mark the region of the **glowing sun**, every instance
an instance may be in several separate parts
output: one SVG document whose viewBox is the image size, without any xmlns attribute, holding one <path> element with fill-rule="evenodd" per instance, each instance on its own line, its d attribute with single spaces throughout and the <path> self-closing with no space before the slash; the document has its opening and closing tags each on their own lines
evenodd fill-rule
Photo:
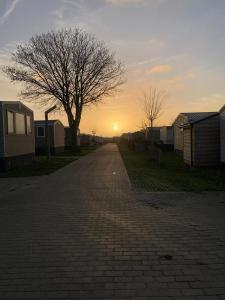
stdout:
<svg viewBox="0 0 225 300">
<path fill-rule="evenodd" d="M 114 123 L 113 126 L 113 130 L 116 131 L 118 130 L 118 126 L 117 123 Z"/>
</svg>

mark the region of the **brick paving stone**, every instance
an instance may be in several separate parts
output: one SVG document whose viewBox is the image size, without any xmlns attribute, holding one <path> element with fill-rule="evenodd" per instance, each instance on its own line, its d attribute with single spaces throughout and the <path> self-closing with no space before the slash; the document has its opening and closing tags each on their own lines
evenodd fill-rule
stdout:
<svg viewBox="0 0 225 300">
<path fill-rule="evenodd" d="M 225 299 L 225 207 L 222 203 L 225 197 L 225 193 L 207 193 L 203 194 L 181 193 L 138 193 L 132 189 L 127 173 L 116 145 L 109 144 L 100 148 L 91 154 L 48 176 L 38 178 L 19 181 L 14 180 L 0 183 L 0 187 L 6 187 L 4 192 L 0 193 L 0 300 L 36 299 L 41 300 L 56 299 L 101 299 L 178 300 Z"/>
<path fill-rule="evenodd" d="M 197 296 L 197 300 L 219 300 L 221 299 L 217 296 Z"/>
</svg>

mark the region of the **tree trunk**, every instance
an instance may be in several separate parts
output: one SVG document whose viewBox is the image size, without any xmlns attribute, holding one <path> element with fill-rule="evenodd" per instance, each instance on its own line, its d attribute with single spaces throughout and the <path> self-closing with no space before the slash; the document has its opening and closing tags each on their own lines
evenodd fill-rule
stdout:
<svg viewBox="0 0 225 300">
<path fill-rule="evenodd" d="M 71 149 L 73 151 L 78 151 L 80 150 L 80 146 L 78 142 L 78 133 L 80 121 L 80 119 L 74 119 L 72 113 L 68 113 L 70 114 L 67 114 L 68 120 L 70 131 Z"/>
<path fill-rule="evenodd" d="M 154 159 L 154 140 L 153 125 L 153 121 L 151 121 L 150 133 L 151 145 L 151 154 L 153 161 Z"/>
<path fill-rule="evenodd" d="M 78 127 L 75 121 L 70 125 L 70 129 L 71 143 L 71 147 L 72 151 L 79 151 L 80 145 L 78 143 Z"/>
</svg>

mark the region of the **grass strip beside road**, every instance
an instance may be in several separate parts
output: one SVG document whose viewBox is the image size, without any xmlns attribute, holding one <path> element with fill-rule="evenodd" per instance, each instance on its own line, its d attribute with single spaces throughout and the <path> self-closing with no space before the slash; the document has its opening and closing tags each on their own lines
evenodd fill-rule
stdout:
<svg viewBox="0 0 225 300">
<path fill-rule="evenodd" d="M 50 160 L 49 160 L 44 156 L 36 156 L 34 161 L 31 164 L 20 167 L 15 168 L 5 172 L 0 172 L 0 178 L 17 177 L 21 177 L 38 176 L 47 175 L 63 167 L 85 155 L 89 154 L 89 153 L 98 148 L 98 146 L 85 146 L 81 148 L 79 152 L 73 152 L 69 150 L 64 151 L 66 152 L 61 153 L 56 156 L 51 156 Z"/>
<path fill-rule="evenodd" d="M 179 191 L 201 192 L 202 191 L 225 191 L 225 168 L 190 168 L 185 165 L 182 158 L 173 152 L 163 152 L 161 155 L 161 162 L 159 165 L 155 162 L 151 160 L 148 152 L 137 153 L 123 144 L 119 144 L 119 149 L 125 164 L 129 176 L 134 189 L 143 191 L 152 192 Z"/>
</svg>

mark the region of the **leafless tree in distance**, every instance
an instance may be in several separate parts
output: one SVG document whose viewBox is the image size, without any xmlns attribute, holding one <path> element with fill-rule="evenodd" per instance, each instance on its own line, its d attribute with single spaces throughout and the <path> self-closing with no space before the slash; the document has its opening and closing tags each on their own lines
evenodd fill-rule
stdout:
<svg viewBox="0 0 225 300">
<path fill-rule="evenodd" d="M 154 125 L 155 120 L 159 118 L 161 116 L 163 109 L 163 105 L 165 101 L 167 95 L 166 92 L 155 87 L 150 87 L 150 89 L 146 92 L 144 94 L 144 110 L 146 119 L 149 127 L 153 127 Z"/>
<path fill-rule="evenodd" d="M 21 93 L 22 98 L 32 101 L 41 105 L 45 105 L 49 106 L 55 104 L 59 110 L 64 110 L 67 116 L 68 122 L 70 129 L 73 150 L 77 147 L 77 134 L 84 106 L 102 101 L 104 97 L 112 95 L 123 82 L 124 69 L 120 61 L 117 61 L 114 54 L 106 47 L 104 43 L 100 42 L 92 35 L 78 28 L 74 29 L 65 29 L 57 31 L 52 31 L 42 34 L 38 34 L 32 37 L 27 44 L 22 45 L 18 45 L 16 50 L 12 55 L 13 66 L 7 66 L 2 69 L 13 82 L 20 82 L 24 84 L 24 89 Z"/>
<path fill-rule="evenodd" d="M 161 90 L 155 87 L 150 87 L 148 91 L 144 93 L 144 107 L 145 121 L 143 126 L 146 128 L 146 132 L 147 136 L 150 132 L 150 138 L 152 146 L 152 150 L 154 146 L 154 136 L 153 129 L 155 121 L 160 117 L 163 111 L 163 108 L 167 94 L 164 90 Z M 149 129 L 150 127 L 150 131 L 149 133 Z"/>
</svg>

